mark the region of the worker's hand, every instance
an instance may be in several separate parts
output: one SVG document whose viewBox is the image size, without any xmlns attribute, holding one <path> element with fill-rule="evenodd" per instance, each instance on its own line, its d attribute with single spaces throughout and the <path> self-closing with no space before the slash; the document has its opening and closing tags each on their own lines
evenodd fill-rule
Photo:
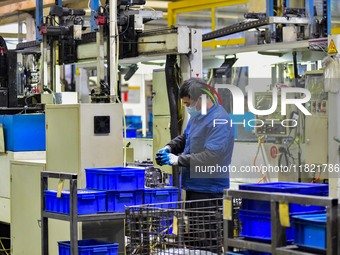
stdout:
<svg viewBox="0 0 340 255">
<path fill-rule="evenodd" d="M 170 153 L 170 148 L 169 146 L 165 146 L 165 147 L 159 150 L 156 155 L 155 160 L 156 158 L 156 163 L 161 166 L 166 164 L 164 163 L 166 162 L 168 157 L 167 156 L 168 153 Z"/>
<path fill-rule="evenodd" d="M 167 154 L 169 159 L 167 163 L 169 163 L 169 165 L 178 165 L 178 156 L 175 155 L 171 153 Z"/>
<path fill-rule="evenodd" d="M 157 163 L 160 165 L 178 165 L 178 156 L 175 155 L 171 153 L 167 153 L 169 154 L 163 154 L 159 159 Z M 157 162 L 157 159 L 156 160 Z"/>
<path fill-rule="evenodd" d="M 161 154 L 165 154 L 170 153 L 170 147 L 169 146 L 165 146 L 165 147 L 159 150 L 156 155 Z"/>
</svg>

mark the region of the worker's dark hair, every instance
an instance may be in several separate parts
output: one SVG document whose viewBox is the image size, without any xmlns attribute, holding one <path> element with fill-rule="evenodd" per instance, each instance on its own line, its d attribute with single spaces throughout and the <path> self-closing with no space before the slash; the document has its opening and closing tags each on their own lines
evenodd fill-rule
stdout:
<svg viewBox="0 0 340 255">
<path fill-rule="evenodd" d="M 209 92 L 208 86 L 205 81 L 199 78 L 190 78 L 186 80 L 185 80 L 183 84 L 180 88 L 179 93 L 180 98 L 187 97 L 195 101 L 203 94 L 208 94 Z"/>
</svg>

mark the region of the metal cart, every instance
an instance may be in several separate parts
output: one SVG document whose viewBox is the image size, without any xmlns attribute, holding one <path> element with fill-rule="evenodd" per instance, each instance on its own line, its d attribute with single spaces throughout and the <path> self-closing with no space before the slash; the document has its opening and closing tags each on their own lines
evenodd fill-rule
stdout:
<svg viewBox="0 0 340 255">
<path fill-rule="evenodd" d="M 177 254 L 200 255 L 218 255 L 223 254 L 223 229 L 222 206 L 222 199 L 216 199 L 172 202 L 166 203 L 135 206 L 126 208 L 126 231 L 127 241 L 126 254 L 133 255 L 131 254 L 148 255 L 152 254 L 159 255 L 173 255 Z"/>
<path fill-rule="evenodd" d="M 224 197 L 224 247 L 225 251 L 233 251 L 233 247 L 242 250 L 250 250 L 280 255 L 291 254 L 302 254 L 306 255 L 311 254 L 316 254 L 313 252 L 300 251 L 297 246 L 288 244 L 286 240 L 286 228 L 282 226 L 280 222 L 279 207 L 280 203 L 290 203 L 306 205 L 326 206 L 327 220 L 326 224 L 327 234 L 326 241 L 327 255 L 333 255 L 340 254 L 340 249 L 338 221 L 339 216 L 338 203 L 338 199 L 334 198 L 300 195 L 281 193 L 270 193 L 241 190 L 225 190 Z M 233 205 L 232 200 L 236 198 L 258 200 L 270 202 L 271 230 L 271 243 L 261 242 L 242 238 L 234 235 L 234 222 L 232 210 Z"/>
<path fill-rule="evenodd" d="M 77 200 L 77 174 L 50 172 L 41 172 L 41 227 L 42 249 L 42 255 L 49 255 L 48 238 L 48 218 L 67 221 L 71 222 L 70 223 L 70 255 L 78 255 L 78 222 L 108 220 L 125 219 L 125 213 L 108 213 L 85 215 L 78 215 Z M 69 180 L 70 186 L 70 215 L 49 212 L 45 211 L 45 207 L 44 190 L 48 189 L 48 178 L 53 178 L 65 180 Z"/>
</svg>

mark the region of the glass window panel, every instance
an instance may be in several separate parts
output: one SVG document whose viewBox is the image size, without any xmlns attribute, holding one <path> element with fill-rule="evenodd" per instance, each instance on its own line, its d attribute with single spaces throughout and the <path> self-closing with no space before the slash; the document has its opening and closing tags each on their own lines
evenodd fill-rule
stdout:
<svg viewBox="0 0 340 255">
<path fill-rule="evenodd" d="M 194 28 L 201 29 L 203 34 L 204 33 L 211 32 L 211 18 L 212 14 L 211 13 L 211 9 L 207 9 L 205 10 L 197 11 L 193 12 L 181 13 L 177 15 L 177 24 L 180 25 L 187 26 L 191 28 Z"/>
<path fill-rule="evenodd" d="M 332 0 L 331 3 L 331 26 L 334 27 L 340 27 L 340 1 L 338 0 Z"/>
</svg>

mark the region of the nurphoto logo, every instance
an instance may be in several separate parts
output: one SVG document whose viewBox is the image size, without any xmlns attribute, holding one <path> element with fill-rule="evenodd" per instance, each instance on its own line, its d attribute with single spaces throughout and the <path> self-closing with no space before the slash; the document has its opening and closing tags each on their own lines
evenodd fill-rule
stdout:
<svg viewBox="0 0 340 255">
<path fill-rule="evenodd" d="M 283 87 L 280 94 L 281 102 L 281 115 L 284 116 L 287 114 L 287 105 L 294 105 L 305 115 L 311 115 L 311 113 L 307 110 L 303 104 L 307 103 L 311 98 L 311 94 L 309 90 L 303 88 L 293 87 Z M 247 94 L 247 103 L 249 111 L 255 115 L 262 116 L 269 115 L 273 113 L 277 110 L 278 104 L 278 90 L 275 86 L 272 91 L 272 104 L 269 109 L 261 110 L 255 108 L 254 96 L 256 91 L 251 88 L 248 89 Z M 234 85 L 222 84 L 216 84 L 214 89 L 227 89 L 231 92 L 233 99 L 233 115 L 244 115 L 245 111 L 244 106 L 245 95 L 241 89 Z M 281 125 L 285 127 L 296 127 L 298 123 L 296 119 L 268 119 L 264 120 L 260 119 L 253 119 L 246 121 L 245 119 L 241 122 L 234 122 L 229 123 L 231 126 L 236 124 L 238 125 L 242 123 L 245 127 L 247 123 L 251 127 L 260 127 L 264 125 L 264 121 L 274 124 L 274 123 L 281 122 Z M 207 113 L 207 103 L 206 105 L 207 98 L 207 94 L 202 94 L 202 101 L 201 114 L 204 115 Z M 227 119 L 214 119 L 214 126 L 222 124 L 229 124 Z M 289 98 L 289 94 L 300 94 L 302 98 Z"/>
</svg>

